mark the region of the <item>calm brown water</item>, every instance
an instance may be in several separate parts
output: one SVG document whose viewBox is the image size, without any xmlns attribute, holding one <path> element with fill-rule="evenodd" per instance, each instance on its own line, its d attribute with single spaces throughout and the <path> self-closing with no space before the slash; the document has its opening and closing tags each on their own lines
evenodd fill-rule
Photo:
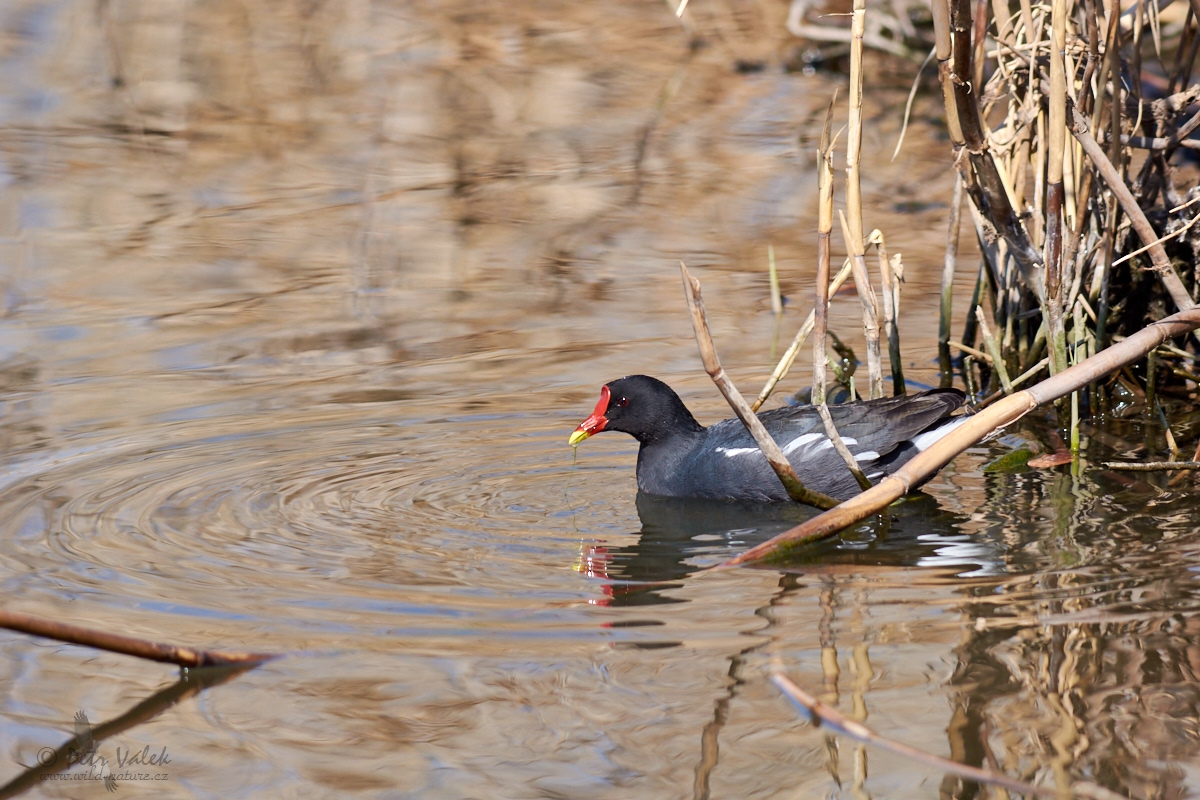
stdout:
<svg viewBox="0 0 1200 800">
<path fill-rule="evenodd" d="M 746 391 L 756 391 L 778 346 L 807 314 L 813 255 L 813 143 L 838 77 L 785 71 L 797 47 L 784 30 L 785 4 L 694 4 L 698 49 L 663 5 L 342 3 L 10 2 L 0 9 L 0 586 L 6 607 L 132 635 L 202 647 L 276 651 L 290 656 L 185 697 L 99 744 L 100 756 L 167 748 L 166 782 L 120 780 L 119 797 L 658 798 L 1000 796 L 809 727 L 766 680 L 775 658 L 797 682 L 891 737 L 1046 785 L 1087 780 L 1136 797 L 1200 797 L 1200 593 L 1197 483 L 1083 470 L 985 474 L 982 466 L 1022 441 L 1046 441 L 1043 423 L 963 455 L 889 520 L 849 532 L 787 567 L 690 576 L 807 516 L 806 510 L 737 509 L 636 498 L 633 440 L 614 435 L 588 441 L 575 462 L 565 440 L 607 379 L 647 371 L 674 383 L 704 422 L 727 416 L 697 359 L 676 270 L 683 258 L 702 280 L 721 356 Z M 919 96 L 904 152 L 889 164 L 911 67 L 879 63 L 872 69 L 866 224 L 882 228 L 907 265 L 901 325 L 910 377 L 930 383 L 949 170 L 935 95 Z M 73 736 L 79 710 L 96 726 L 176 683 L 176 669 L 0 631 L 0 783 Z M 1161 433 L 1136 410 L 1089 441 L 1092 460 L 1162 455 Z M 778 334 L 767 296 L 766 246 L 773 243 L 790 303 Z M 110 797 L 98 781 L 39 783 L 34 796 Z M 857 299 L 837 299 L 832 324 L 853 344 Z M 973 247 L 964 234 L 960 299 L 974 280 Z M 1194 448 L 1195 419 L 1174 432 Z"/>
</svg>

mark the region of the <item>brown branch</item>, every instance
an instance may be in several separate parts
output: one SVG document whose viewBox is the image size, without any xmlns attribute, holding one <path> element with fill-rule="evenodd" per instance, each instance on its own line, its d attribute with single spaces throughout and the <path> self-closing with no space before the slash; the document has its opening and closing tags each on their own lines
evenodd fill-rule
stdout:
<svg viewBox="0 0 1200 800">
<path fill-rule="evenodd" d="M 197 650 L 125 636 L 46 619 L 41 617 L 0 609 L 0 627 L 37 636 L 165 663 L 170 663 L 189 668 L 212 666 L 255 664 L 278 658 L 277 654 L 207 650 Z"/>
<path fill-rule="evenodd" d="M 1030 388 L 1008 396 L 969 418 L 950 434 L 936 442 L 872 488 L 742 554 L 715 567 L 721 569 L 783 555 L 800 545 L 825 538 L 881 510 L 935 473 L 956 456 L 988 435 L 1016 421 L 1040 405 L 1064 396 L 1111 372 L 1133 363 L 1164 342 L 1200 327 L 1200 309 L 1194 308 L 1150 324 L 1137 333 L 1076 365 Z"/>
<path fill-rule="evenodd" d="M 681 273 L 698 346 L 706 370 L 735 413 L 741 420 L 764 454 L 791 498 L 795 501 L 827 510 L 837 505 L 838 500 L 805 487 L 782 452 L 726 374 L 718 359 L 708 326 L 699 281 L 690 275 L 685 265 L 680 262 Z"/>
</svg>

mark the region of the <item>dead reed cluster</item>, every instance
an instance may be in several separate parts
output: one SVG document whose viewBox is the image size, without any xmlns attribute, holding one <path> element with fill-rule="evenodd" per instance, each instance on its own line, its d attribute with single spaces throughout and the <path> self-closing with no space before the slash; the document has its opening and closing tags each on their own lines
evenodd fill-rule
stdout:
<svg viewBox="0 0 1200 800">
<path fill-rule="evenodd" d="M 1005 393 L 1042 370 L 1056 374 L 1175 310 L 1188 310 L 1195 302 L 1199 240 L 1192 229 L 1200 214 L 1188 136 L 1200 123 L 1200 86 L 1190 82 L 1199 39 L 1193 8 L 1187 7 L 1181 22 L 1168 23 L 1156 3 L 1141 1 L 1123 13 L 1118 3 L 1054 1 L 1044 5 L 935 0 L 933 17 L 939 72 L 957 171 L 984 256 L 962 341 L 950 340 L 945 308 L 940 346 L 944 374 L 952 346 L 964 352 L 962 375 L 970 390 Z M 1080 404 L 1094 413 L 1105 410 L 1114 381 L 1145 396 L 1155 410 L 1161 391 L 1196 391 L 1195 343 L 1181 348 L 1167 344 L 1151 351 L 1136 373 L 1125 367 L 1071 398 L 1073 447 L 1077 448 Z"/>
</svg>

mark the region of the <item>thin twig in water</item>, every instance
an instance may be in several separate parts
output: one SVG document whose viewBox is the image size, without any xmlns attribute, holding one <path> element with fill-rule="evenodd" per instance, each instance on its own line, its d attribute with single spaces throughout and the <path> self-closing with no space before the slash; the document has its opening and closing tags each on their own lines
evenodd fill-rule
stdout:
<svg viewBox="0 0 1200 800">
<path fill-rule="evenodd" d="M 937 756 L 881 735 L 858 721 L 850 718 L 806 692 L 788 678 L 776 667 L 770 678 L 773 684 L 808 716 L 814 725 L 822 725 L 857 741 L 875 746 L 939 770 L 960 776 L 972 781 L 1004 787 L 1025 794 L 1059 798 L 1072 795 L 1097 800 L 1129 800 L 1125 796 L 1088 781 L 1073 782 L 1066 791 L 1051 787 L 1039 787 L 990 770 L 967 765 Z"/>
</svg>

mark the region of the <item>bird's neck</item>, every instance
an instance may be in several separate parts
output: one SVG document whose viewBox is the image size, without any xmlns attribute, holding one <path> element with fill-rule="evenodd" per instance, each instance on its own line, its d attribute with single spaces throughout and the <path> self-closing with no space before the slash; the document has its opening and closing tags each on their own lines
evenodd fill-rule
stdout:
<svg viewBox="0 0 1200 800">
<path fill-rule="evenodd" d="M 693 420 L 694 429 L 673 429 L 655 438 L 641 441 L 638 455 L 637 468 L 638 488 L 645 492 L 664 495 L 671 494 L 669 487 L 664 482 L 677 473 L 682 463 L 703 440 L 705 429 Z"/>
</svg>

